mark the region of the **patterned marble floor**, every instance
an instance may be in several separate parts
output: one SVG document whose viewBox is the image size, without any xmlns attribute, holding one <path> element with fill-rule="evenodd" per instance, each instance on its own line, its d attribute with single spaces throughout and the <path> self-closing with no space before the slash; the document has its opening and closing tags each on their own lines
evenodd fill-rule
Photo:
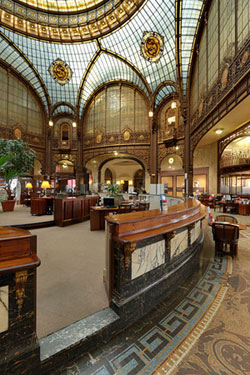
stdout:
<svg viewBox="0 0 250 375">
<path fill-rule="evenodd" d="M 250 328 L 249 324 L 250 302 L 250 292 L 249 288 L 250 278 L 250 249 L 249 245 L 250 233 L 250 227 L 247 231 L 241 232 L 238 257 L 232 260 L 231 257 L 213 258 L 214 246 L 211 234 L 211 227 L 206 232 L 204 249 L 200 259 L 200 264 L 189 279 L 184 282 L 175 292 L 149 314 L 122 334 L 112 340 L 106 345 L 92 352 L 58 372 L 61 375 L 79 375 L 83 374 L 106 375 L 114 374 L 119 375 L 155 374 L 180 375 L 245 375 L 250 374 Z"/>
</svg>

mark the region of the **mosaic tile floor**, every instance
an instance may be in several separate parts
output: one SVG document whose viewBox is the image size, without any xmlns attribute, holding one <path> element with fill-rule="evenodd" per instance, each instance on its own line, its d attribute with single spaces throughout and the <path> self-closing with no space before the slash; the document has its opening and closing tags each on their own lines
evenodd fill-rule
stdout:
<svg viewBox="0 0 250 375">
<path fill-rule="evenodd" d="M 210 229 L 206 232 L 204 249 L 200 259 L 200 264 L 191 277 L 168 298 L 143 319 L 139 321 L 124 333 L 113 339 L 108 344 L 73 363 L 59 372 L 60 375 L 112 375 L 160 374 L 175 375 L 244 375 L 250 374 L 250 328 L 249 324 L 250 302 L 250 293 L 249 289 L 250 275 L 249 269 L 250 263 L 249 252 L 250 227 L 241 237 L 239 249 L 239 256 L 233 260 L 229 257 L 217 258 L 211 256 L 215 251 Z"/>
</svg>

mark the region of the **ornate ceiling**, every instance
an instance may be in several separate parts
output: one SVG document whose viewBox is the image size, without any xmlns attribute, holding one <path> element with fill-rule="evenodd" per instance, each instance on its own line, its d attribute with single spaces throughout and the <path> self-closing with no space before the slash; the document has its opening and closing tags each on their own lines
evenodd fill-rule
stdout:
<svg viewBox="0 0 250 375">
<path fill-rule="evenodd" d="M 145 0 L 17 0 L 0 0 L 1 7 L 0 14 L 1 23 L 7 27 L 9 27 L 17 32 L 42 40 L 70 43 L 90 40 L 101 36 L 111 32 L 120 26 L 129 19 L 138 10 Z"/>
<path fill-rule="evenodd" d="M 0 0 L 0 62 L 12 68 L 31 84 L 45 105 L 48 117 L 52 115 L 53 109 L 58 108 L 54 113 L 59 113 L 61 107 L 71 112 L 73 107 L 78 118 L 80 118 L 87 100 L 94 91 L 106 82 L 123 80 L 136 85 L 143 91 L 155 108 L 165 97 L 176 92 L 185 94 L 196 33 L 203 8 L 203 0 L 120 0 L 101 1 L 81 0 L 77 1 L 51 0 Z M 142 53 L 143 37 L 147 44 L 147 59 Z M 107 29 L 102 28 L 99 23 L 104 22 L 107 16 Z M 86 25 L 80 26 L 79 17 Z M 111 16 L 115 18 L 112 22 L 108 20 Z M 154 59 L 154 53 L 161 53 Z M 41 14 L 47 19 L 41 19 Z M 58 43 L 51 43 L 54 39 Z M 103 17 L 101 22 L 98 16 Z M 52 17 L 57 17 L 55 22 Z M 92 27 L 97 24 L 97 29 Z"/>
</svg>

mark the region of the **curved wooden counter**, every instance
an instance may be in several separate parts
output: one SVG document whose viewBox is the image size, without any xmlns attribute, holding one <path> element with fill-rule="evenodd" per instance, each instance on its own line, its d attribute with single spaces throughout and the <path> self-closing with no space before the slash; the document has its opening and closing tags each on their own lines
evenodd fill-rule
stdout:
<svg viewBox="0 0 250 375">
<path fill-rule="evenodd" d="M 105 283 L 111 306 L 124 320 L 134 321 L 151 309 L 177 287 L 179 283 L 191 273 L 194 265 L 198 263 L 197 258 L 202 247 L 203 241 L 202 221 L 206 214 L 206 207 L 194 199 L 188 199 L 182 203 L 169 207 L 167 212 L 163 212 L 158 209 L 110 216 L 106 217 L 106 262 Z"/>
</svg>

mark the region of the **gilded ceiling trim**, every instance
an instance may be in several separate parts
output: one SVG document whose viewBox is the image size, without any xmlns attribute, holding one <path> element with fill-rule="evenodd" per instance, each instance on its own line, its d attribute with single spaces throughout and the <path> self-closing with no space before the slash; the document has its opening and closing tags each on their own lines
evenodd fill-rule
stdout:
<svg viewBox="0 0 250 375">
<path fill-rule="evenodd" d="M 42 40 L 53 42 L 57 42 L 70 43 L 88 41 L 95 39 L 108 34 L 120 27 L 136 13 L 146 0 L 121 0 L 117 1 L 114 7 L 111 2 L 106 2 L 98 8 L 88 12 L 84 12 L 74 15 L 55 12 L 51 15 L 46 11 L 39 11 L 22 6 L 15 4 L 15 0 L 0 1 L 1 5 L 0 14 L 0 24 L 18 33 Z"/>
<path fill-rule="evenodd" d="M 12 41 L 0 31 L 0 37 L 6 41 L 9 45 L 11 47 L 14 49 L 27 64 L 30 67 L 34 73 L 34 74 L 40 83 L 43 90 L 45 94 L 46 100 L 48 107 L 49 112 L 50 112 L 51 104 L 49 95 L 46 87 L 43 80 L 34 66 L 24 53 L 15 45 L 13 41 Z M 40 98 L 41 102 L 43 102 L 42 98 L 40 97 L 39 93 L 37 93 L 36 89 L 32 87 L 33 89 L 36 93 L 39 98 Z M 24 78 L 26 77 L 24 76 L 23 76 Z"/>
</svg>

